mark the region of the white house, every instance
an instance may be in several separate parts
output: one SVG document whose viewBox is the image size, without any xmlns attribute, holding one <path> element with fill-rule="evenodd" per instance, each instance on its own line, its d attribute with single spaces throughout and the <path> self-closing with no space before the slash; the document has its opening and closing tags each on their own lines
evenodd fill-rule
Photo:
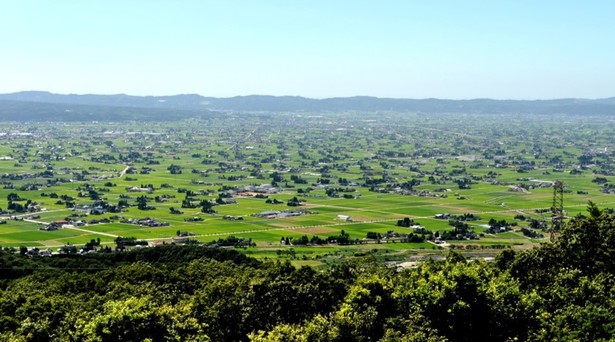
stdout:
<svg viewBox="0 0 615 342">
<path fill-rule="evenodd" d="M 346 221 L 351 221 L 351 220 L 350 216 L 344 215 L 337 215 L 337 220 Z"/>
</svg>

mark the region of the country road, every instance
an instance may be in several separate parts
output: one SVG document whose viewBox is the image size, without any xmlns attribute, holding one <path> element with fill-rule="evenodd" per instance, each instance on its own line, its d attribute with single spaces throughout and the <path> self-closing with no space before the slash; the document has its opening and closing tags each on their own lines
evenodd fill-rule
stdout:
<svg viewBox="0 0 615 342">
<path fill-rule="evenodd" d="M 129 170 L 130 166 L 127 165 L 120 173 L 119 176 L 119 178 L 121 178 L 125 175 L 128 170 Z"/>
<path fill-rule="evenodd" d="M 249 229 L 211 233 L 194 235 L 193 238 L 204 237 L 210 237 L 247 234 L 273 231 L 298 230 L 327 227 L 344 226 L 358 224 L 378 223 L 385 222 L 395 221 L 399 220 L 399 216 L 394 218 L 378 219 L 347 222 L 340 222 L 317 225 L 301 226 L 292 226 L 268 228 L 256 229 Z M 472 212 L 472 214 L 478 215 L 504 213 L 507 212 L 527 212 L 542 208 L 507 208 L 507 209 L 488 211 L 476 212 Z M 71 227 L 73 228 L 66 227 L 65 229 L 70 229 L 80 231 L 91 234 L 96 234 L 115 238 L 119 235 L 108 233 L 94 231 L 83 228 Z M 174 237 L 160 237 L 156 238 L 149 238 L 143 240 L 150 241 L 170 240 Z M 414 219 L 434 219 L 433 216 L 410 216 Z M 24 219 L 24 221 L 40 224 L 47 224 L 49 223 L 37 220 Z M 613 201 L 596 203 L 599 205 L 608 205 L 615 204 Z M 586 205 L 584 204 L 577 205 L 567 206 L 570 207 L 581 207 Z M 106 223 L 96 224 L 99 225 L 103 225 Z M 23 216 L 31 215 L 33 214 L 28 214 Z M 45 246 L 48 247 L 55 247 L 53 246 Z"/>
<path fill-rule="evenodd" d="M 237 142 L 232 145 L 227 149 L 230 150 L 234 149 L 237 145 L 246 141 L 258 130 L 258 127 L 255 128 L 249 133 L 244 137 Z"/>
<path fill-rule="evenodd" d="M 91 234 L 95 234 L 112 237 L 116 238 L 119 235 L 109 234 L 111 233 L 98 232 L 85 229 L 81 228 L 73 227 L 65 227 L 62 229 L 68 229 L 80 231 L 85 232 Z"/>
</svg>

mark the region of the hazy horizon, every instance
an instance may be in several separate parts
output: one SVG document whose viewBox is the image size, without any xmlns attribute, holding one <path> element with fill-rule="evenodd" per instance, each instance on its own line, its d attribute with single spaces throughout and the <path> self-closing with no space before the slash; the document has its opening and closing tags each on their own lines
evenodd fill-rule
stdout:
<svg viewBox="0 0 615 342">
<path fill-rule="evenodd" d="M 568 99 L 591 100 L 598 100 L 615 98 L 615 94 L 612 96 L 594 98 L 580 97 L 552 98 L 538 98 L 534 99 L 520 98 L 490 98 L 486 97 L 466 98 L 449 98 L 427 97 L 423 98 L 397 97 L 384 97 L 369 95 L 331 96 L 333 97 L 311 97 L 300 95 L 283 95 L 261 94 L 231 95 L 233 96 L 211 96 L 207 94 L 191 93 L 164 94 L 160 95 L 152 95 L 150 94 L 140 95 L 121 93 L 58 93 L 45 90 L 22 90 L 13 92 L 0 93 L 0 95 L 4 95 L 22 93 L 47 93 L 55 95 L 68 96 L 123 96 L 146 97 L 168 97 L 193 95 L 205 97 L 227 99 L 239 97 L 261 96 L 268 97 L 298 97 L 313 100 L 322 100 L 338 98 L 346 98 L 365 97 L 382 99 L 405 100 L 447 100 L 460 101 L 483 100 L 508 101 L 543 101 Z"/>
</svg>

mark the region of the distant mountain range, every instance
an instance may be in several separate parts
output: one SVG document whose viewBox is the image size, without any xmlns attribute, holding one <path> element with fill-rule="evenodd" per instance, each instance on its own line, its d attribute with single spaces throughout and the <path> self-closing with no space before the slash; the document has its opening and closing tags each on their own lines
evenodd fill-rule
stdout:
<svg viewBox="0 0 615 342">
<path fill-rule="evenodd" d="M 206 97 L 194 94 L 166 96 L 94 95 L 66 95 L 37 91 L 27 91 L 8 94 L 0 94 L 0 120 L 32 120 L 36 121 L 87 120 L 169 120 L 206 115 L 216 112 L 345 112 L 349 111 L 364 112 L 385 111 L 408 112 L 428 114 L 452 113 L 501 114 L 565 114 L 596 115 L 615 114 L 615 97 L 603 99 L 505 100 L 482 99 L 462 100 L 430 99 L 401 99 L 369 97 L 365 96 L 340 98 L 314 99 L 295 96 L 264 96 L 258 95 L 224 98 Z"/>
</svg>

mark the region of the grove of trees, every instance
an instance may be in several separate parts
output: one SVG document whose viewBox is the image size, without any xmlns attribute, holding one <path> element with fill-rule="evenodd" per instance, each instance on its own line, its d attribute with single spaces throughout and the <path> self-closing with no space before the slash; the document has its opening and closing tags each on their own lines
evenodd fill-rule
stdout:
<svg viewBox="0 0 615 342">
<path fill-rule="evenodd" d="M 119 253 L 28 257 L 7 251 L 0 253 L 0 341 L 384 341 L 609 341 L 615 337 L 615 216 L 590 203 L 587 217 L 573 219 L 562 229 L 556 241 L 527 251 L 504 250 L 492 263 L 466 260 L 461 254 L 450 251 L 444 261 L 425 261 L 415 268 L 399 270 L 376 263 L 371 256 L 334 265 L 324 271 L 306 267 L 296 268 L 287 262 L 258 261 L 230 249 L 216 249 L 197 246 L 164 246 Z"/>
</svg>

